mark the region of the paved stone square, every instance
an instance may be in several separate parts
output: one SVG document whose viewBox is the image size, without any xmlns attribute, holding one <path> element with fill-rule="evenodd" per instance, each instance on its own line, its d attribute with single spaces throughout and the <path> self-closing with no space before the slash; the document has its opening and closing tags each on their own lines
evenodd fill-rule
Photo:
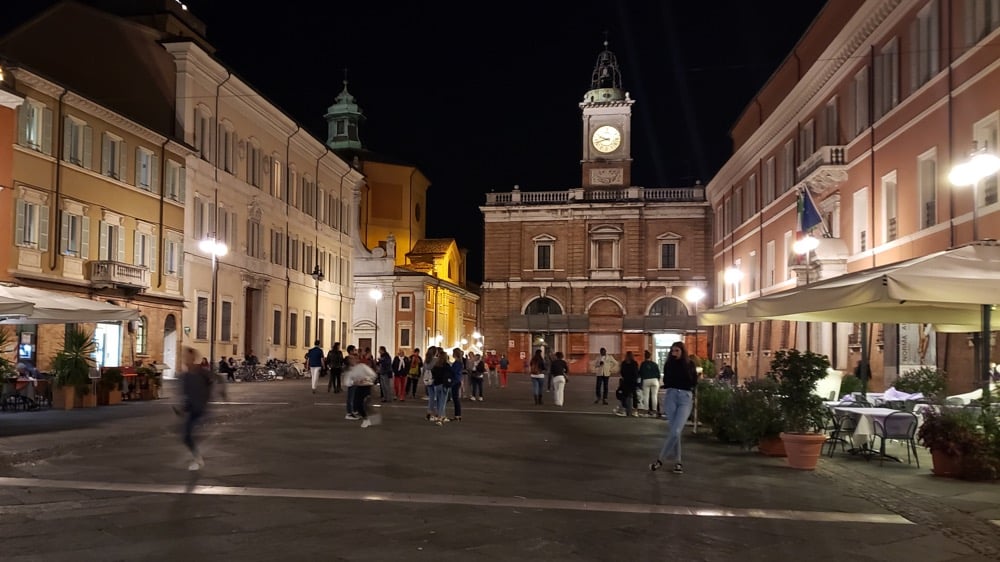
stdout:
<svg viewBox="0 0 1000 562">
<path fill-rule="evenodd" d="M 3 560 L 704 560 L 971 561 L 1000 559 L 999 494 L 995 485 L 947 480 L 931 476 L 929 455 L 916 465 L 869 462 L 838 453 L 812 473 L 787 469 L 782 461 L 720 444 L 706 435 L 684 436 L 685 475 L 648 471 L 667 425 L 662 420 L 611 416 L 610 406 L 592 405 L 593 378 L 572 377 L 564 407 L 533 405 L 527 377 L 514 375 L 507 389 L 487 389 L 485 402 L 464 402 L 463 420 L 436 426 L 424 420 L 426 401 L 393 402 L 381 408 L 383 424 L 366 429 L 344 418 L 343 394 L 310 393 L 308 380 L 229 384 L 227 403 L 217 403 L 202 430 L 206 467 L 189 473 L 169 385 L 164 399 L 87 410 L 0 413 L 0 521 L 4 522 Z"/>
</svg>

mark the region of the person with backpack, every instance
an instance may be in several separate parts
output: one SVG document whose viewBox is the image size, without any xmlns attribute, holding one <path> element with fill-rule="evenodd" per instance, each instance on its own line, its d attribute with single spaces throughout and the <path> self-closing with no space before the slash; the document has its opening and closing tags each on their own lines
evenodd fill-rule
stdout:
<svg viewBox="0 0 1000 562">
<path fill-rule="evenodd" d="M 325 358 L 325 363 L 329 373 L 330 379 L 328 382 L 328 392 L 330 392 L 332 387 L 334 393 L 340 393 L 341 391 L 344 356 L 340 348 L 340 342 L 335 342 Z"/>
<path fill-rule="evenodd" d="M 485 364 L 480 354 L 469 353 L 473 358 L 474 367 L 470 373 L 471 391 L 471 401 L 483 401 L 483 393 L 484 379 L 486 371 Z"/>
<path fill-rule="evenodd" d="M 415 399 L 417 398 L 417 390 L 420 380 L 422 371 L 423 363 L 419 348 L 415 348 L 412 354 L 409 358 L 407 366 L 408 371 L 406 376 L 405 387 L 403 395 L 404 399 L 408 395 Z"/>
</svg>

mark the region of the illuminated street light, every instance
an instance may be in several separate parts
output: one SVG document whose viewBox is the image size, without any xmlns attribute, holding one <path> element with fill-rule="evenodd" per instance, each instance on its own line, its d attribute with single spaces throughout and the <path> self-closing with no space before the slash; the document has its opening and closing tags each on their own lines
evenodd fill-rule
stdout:
<svg viewBox="0 0 1000 562">
<path fill-rule="evenodd" d="M 960 187 L 969 186 L 973 187 L 973 240 L 978 242 L 978 209 L 979 205 L 978 194 L 979 183 L 984 179 L 1000 171 L 1000 157 L 988 152 L 985 144 L 982 149 L 974 150 L 969 160 L 954 166 L 948 176 L 949 181 L 955 186 Z"/>
<path fill-rule="evenodd" d="M 214 235 L 199 242 L 199 247 L 201 251 L 211 256 L 212 279 L 211 300 L 211 304 L 212 310 L 210 316 L 211 323 L 210 334 L 209 362 L 213 371 L 218 360 L 215 356 L 215 349 L 217 324 L 218 292 L 218 258 L 225 256 L 228 252 L 228 247 L 224 242 L 219 240 Z"/>
</svg>

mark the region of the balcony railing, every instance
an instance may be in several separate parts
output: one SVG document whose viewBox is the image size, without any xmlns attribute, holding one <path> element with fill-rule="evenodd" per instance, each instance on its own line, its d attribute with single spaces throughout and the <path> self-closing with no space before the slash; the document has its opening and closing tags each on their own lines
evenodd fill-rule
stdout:
<svg viewBox="0 0 1000 562">
<path fill-rule="evenodd" d="M 820 184 L 839 183 L 846 180 L 846 170 L 847 158 L 845 146 L 822 146 L 796 168 L 796 176 L 799 182 L 804 182 L 810 185 L 816 183 Z"/>
<path fill-rule="evenodd" d="M 89 265 L 91 285 L 95 287 L 125 287 L 136 288 L 144 290 L 150 288 L 150 271 L 144 266 L 139 266 L 113 261 L 91 261 Z"/>
<path fill-rule="evenodd" d="M 692 187 L 674 188 L 654 188 L 632 187 L 620 189 L 584 189 L 580 188 L 561 191 L 523 192 L 518 189 L 505 193 L 488 193 L 486 204 L 492 206 L 517 205 L 545 205 L 582 202 L 705 202 L 705 186 L 697 185 Z"/>
</svg>

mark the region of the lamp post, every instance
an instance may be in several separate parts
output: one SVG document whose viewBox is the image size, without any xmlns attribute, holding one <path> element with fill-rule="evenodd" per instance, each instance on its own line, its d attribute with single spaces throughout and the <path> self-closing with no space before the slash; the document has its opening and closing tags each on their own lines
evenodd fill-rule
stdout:
<svg viewBox="0 0 1000 562">
<path fill-rule="evenodd" d="M 973 241 L 979 241 L 978 222 L 978 191 L 979 183 L 984 179 L 1000 171 L 1000 158 L 987 151 L 988 147 L 985 143 L 981 149 L 974 148 L 969 160 L 955 166 L 949 174 L 948 179 L 954 186 L 971 186 L 973 199 Z M 974 365 L 983 381 L 984 399 L 989 401 L 990 375 L 987 371 L 990 357 L 990 349 L 991 305 L 981 304 L 981 330 L 979 336 L 979 346 Z"/>
<path fill-rule="evenodd" d="M 374 302 L 374 322 L 375 326 L 373 344 L 373 354 L 378 354 L 378 311 L 379 301 L 382 299 L 383 295 L 382 291 L 378 287 L 371 289 L 369 294 Z"/>
<path fill-rule="evenodd" d="M 225 256 L 228 252 L 228 247 L 224 242 L 220 241 L 214 236 L 204 239 L 198 244 L 201 251 L 211 256 L 212 279 L 211 300 L 211 306 L 212 308 L 210 316 L 211 325 L 210 332 L 209 362 L 211 370 L 214 372 L 217 364 L 215 353 L 215 349 L 217 324 L 218 272 L 218 258 Z"/>
<path fill-rule="evenodd" d="M 793 251 L 798 255 L 805 256 L 806 260 L 805 279 L 805 285 L 808 286 L 810 282 L 811 256 L 812 252 L 819 246 L 819 240 L 810 234 L 806 234 L 805 236 L 798 240 L 793 245 Z M 806 330 L 806 351 L 811 351 L 811 327 L 809 322 L 805 322 Z"/>
<path fill-rule="evenodd" d="M 319 306 L 319 283 L 325 279 L 322 269 L 317 264 L 311 274 L 312 277 L 315 281 L 315 307 L 314 311 L 315 317 L 315 328 L 314 339 L 319 340 L 320 327 Z M 306 341 L 306 345 L 310 344 Z"/>
</svg>

